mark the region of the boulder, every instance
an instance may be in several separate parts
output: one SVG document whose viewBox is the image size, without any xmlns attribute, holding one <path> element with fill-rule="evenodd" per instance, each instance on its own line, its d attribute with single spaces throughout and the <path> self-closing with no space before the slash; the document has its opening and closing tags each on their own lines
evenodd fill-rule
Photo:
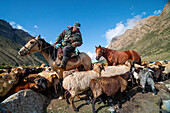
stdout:
<svg viewBox="0 0 170 113">
<path fill-rule="evenodd" d="M 6 99 L 1 103 L 0 104 L 0 111 L 3 113 L 10 113 L 8 112 L 17 113 L 42 113 L 46 112 L 46 109 L 49 103 L 50 103 L 50 99 L 49 99 L 45 96 L 36 92 L 35 92 L 31 90 L 23 90 L 19 91 L 19 92 L 12 95 Z"/>
</svg>

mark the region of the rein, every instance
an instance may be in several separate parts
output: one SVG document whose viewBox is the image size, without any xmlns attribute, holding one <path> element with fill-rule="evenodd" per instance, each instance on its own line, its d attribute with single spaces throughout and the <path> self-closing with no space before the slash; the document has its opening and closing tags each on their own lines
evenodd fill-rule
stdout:
<svg viewBox="0 0 170 113">
<path fill-rule="evenodd" d="M 31 49 L 38 43 L 39 45 L 39 41 L 35 39 L 33 39 L 37 41 L 29 48 L 27 48 L 24 44 L 24 47 L 29 53 Z M 41 49 L 39 47 L 39 51 L 41 51 L 51 47 L 52 47 L 56 48 L 53 46 L 49 46 Z M 54 51 L 54 53 L 55 53 L 55 52 Z"/>
<path fill-rule="evenodd" d="M 105 53 L 106 55 L 107 53 L 106 54 L 107 51 L 104 47 L 102 50 L 103 57 Z"/>
<path fill-rule="evenodd" d="M 39 43 L 38 40 L 34 39 L 35 40 L 37 41 L 29 48 L 27 48 L 24 44 L 24 47 L 29 53 L 31 49 L 38 43 Z"/>
</svg>

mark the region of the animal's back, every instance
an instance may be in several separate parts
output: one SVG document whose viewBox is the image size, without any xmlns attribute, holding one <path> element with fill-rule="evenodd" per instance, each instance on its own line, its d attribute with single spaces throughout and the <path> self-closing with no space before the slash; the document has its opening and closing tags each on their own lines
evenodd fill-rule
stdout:
<svg viewBox="0 0 170 113">
<path fill-rule="evenodd" d="M 88 74 L 85 70 L 84 72 L 77 72 L 73 73 L 65 78 L 63 81 L 63 88 L 69 90 L 80 90 L 89 88 L 89 84 L 91 79 L 99 75 L 96 75 L 98 74 L 93 71 L 88 71 Z M 91 76 L 88 76 L 89 75 Z"/>
<path fill-rule="evenodd" d="M 101 90 L 101 88 L 103 92 L 107 94 L 107 96 L 115 95 L 121 87 L 121 92 L 122 92 L 127 88 L 124 86 L 127 86 L 126 80 L 124 80 L 121 76 L 117 75 L 118 76 L 106 77 L 97 77 L 91 80 L 90 85 L 90 87 L 93 91 L 93 89 L 97 90 L 95 89 Z"/>
</svg>

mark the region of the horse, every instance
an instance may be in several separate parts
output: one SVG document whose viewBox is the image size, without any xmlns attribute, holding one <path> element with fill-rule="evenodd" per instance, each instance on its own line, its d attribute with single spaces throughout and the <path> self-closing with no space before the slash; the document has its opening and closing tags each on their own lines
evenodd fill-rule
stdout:
<svg viewBox="0 0 170 113">
<path fill-rule="evenodd" d="M 105 59 L 106 59 L 109 66 L 115 66 L 119 64 L 123 64 L 128 60 L 133 60 L 131 61 L 139 64 L 141 64 L 141 58 L 139 54 L 140 53 L 135 52 L 137 51 L 132 50 L 124 51 L 120 51 L 112 50 L 107 48 L 101 47 L 101 45 L 98 46 L 100 47 L 96 47 L 95 45 L 96 51 L 95 49 L 96 55 L 96 60 L 99 60 L 102 55 Z"/>
<path fill-rule="evenodd" d="M 61 62 L 61 59 L 58 59 L 57 56 L 58 48 L 57 48 L 54 46 L 53 46 L 45 41 L 45 40 L 40 38 L 40 35 L 39 35 L 35 38 L 33 38 L 26 43 L 25 46 L 24 46 L 20 49 L 18 53 L 20 56 L 24 56 L 29 55 L 32 53 L 38 52 L 39 51 L 47 61 L 52 69 L 57 72 L 57 73 L 59 77 L 57 78 L 62 79 L 63 77 L 63 71 L 65 71 L 73 69 L 84 66 L 84 70 L 90 70 L 92 65 L 91 63 L 92 63 L 91 59 L 86 53 L 82 52 L 81 51 L 79 55 L 75 57 L 75 55 L 72 59 L 72 56 L 67 63 L 66 68 L 64 69 L 58 67 L 57 64 Z"/>
</svg>

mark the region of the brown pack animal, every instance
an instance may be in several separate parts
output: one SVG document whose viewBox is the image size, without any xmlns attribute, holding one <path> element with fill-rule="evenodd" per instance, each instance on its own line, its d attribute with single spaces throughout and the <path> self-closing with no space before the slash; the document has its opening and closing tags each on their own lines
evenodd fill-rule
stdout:
<svg viewBox="0 0 170 113">
<path fill-rule="evenodd" d="M 119 64 L 123 64 L 128 60 L 132 60 L 132 61 L 137 63 L 140 64 L 141 64 L 141 58 L 139 54 L 135 51 L 134 50 L 122 51 L 118 51 L 109 49 L 102 47 L 99 45 L 99 47 L 94 46 L 96 47 L 95 53 L 96 51 L 96 60 L 99 60 L 102 55 L 105 59 L 106 59 L 109 66 L 113 66 L 112 65 L 114 66 Z"/>
<path fill-rule="evenodd" d="M 90 83 L 90 88 L 92 91 L 94 97 L 92 101 L 92 105 L 93 113 L 95 113 L 95 102 L 98 97 L 104 93 L 108 96 L 114 96 L 117 92 L 118 94 L 119 88 L 121 93 L 122 93 L 126 90 L 127 86 L 127 81 L 122 77 L 125 75 L 116 75 L 118 76 L 104 77 L 97 77 L 91 80 Z"/>
</svg>

